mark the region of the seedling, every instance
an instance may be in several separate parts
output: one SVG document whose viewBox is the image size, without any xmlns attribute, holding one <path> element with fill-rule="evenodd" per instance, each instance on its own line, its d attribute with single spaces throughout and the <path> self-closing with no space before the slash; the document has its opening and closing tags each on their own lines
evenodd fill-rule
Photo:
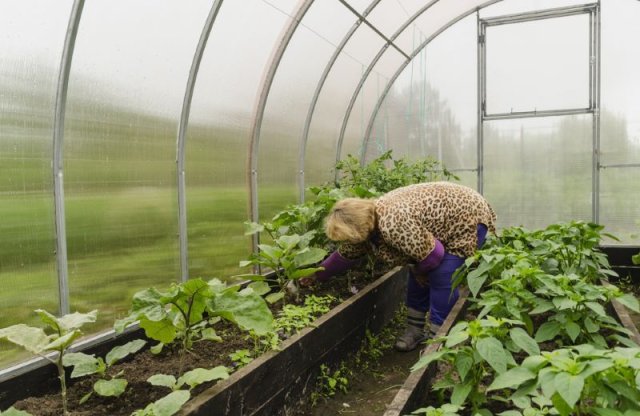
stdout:
<svg viewBox="0 0 640 416">
<path fill-rule="evenodd" d="M 74 368 L 71 374 L 71 378 L 76 378 L 98 373 L 100 379 L 94 383 L 93 390 L 81 398 L 80 404 L 86 402 L 94 392 L 101 396 L 111 397 L 118 397 L 124 392 L 128 384 L 126 379 L 122 378 L 123 371 L 112 376 L 108 376 L 107 372 L 117 362 L 138 351 L 147 343 L 143 340 L 135 340 L 121 346 L 116 346 L 108 353 L 104 359 L 83 353 L 67 353 L 62 361 L 65 366 L 73 366 Z"/>
<path fill-rule="evenodd" d="M 63 410 L 64 416 L 68 415 L 66 378 L 63 363 L 64 357 L 73 341 L 82 335 L 80 328 L 85 324 L 95 322 L 97 317 L 97 310 L 84 314 L 76 312 L 58 318 L 46 311 L 41 309 L 35 310 L 41 320 L 53 333 L 48 335 L 42 328 L 28 326 L 23 323 L 0 329 L 0 340 L 4 339 L 46 359 L 54 364 L 58 371 L 58 377 L 60 381 Z M 53 358 L 47 353 L 54 352 Z"/>
</svg>

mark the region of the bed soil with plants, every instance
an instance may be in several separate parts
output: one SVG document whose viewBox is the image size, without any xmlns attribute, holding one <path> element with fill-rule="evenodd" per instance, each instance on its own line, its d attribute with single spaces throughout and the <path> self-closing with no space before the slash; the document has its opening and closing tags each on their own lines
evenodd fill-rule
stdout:
<svg viewBox="0 0 640 416">
<path fill-rule="evenodd" d="M 217 331 L 224 341 L 218 342 L 205 340 L 194 344 L 183 361 L 180 356 L 180 349 L 178 345 L 166 345 L 159 354 L 153 354 L 147 349 L 119 362 L 109 370 L 110 375 L 122 372 L 128 383 L 127 390 L 119 397 L 105 397 L 95 394 L 83 404 L 79 403 L 83 396 L 92 390 L 92 386 L 98 380 L 95 375 L 76 380 L 69 380 L 68 391 L 69 414 L 78 416 L 91 415 L 129 415 L 137 409 L 141 409 L 169 393 L 171 389 L 153 386 L 146 381 L 153 374 L 179 374 L 181 365 L 183 373 L 196 368 L 212 368 L 218 366 L 225 366 L 232 369 L 238 366 L 228 355 L 238 350 L 252 350 L 255 342 L 236 326 L 222 323 Z M 339 277 L 324 283 L 301 289 L 298 304 L 303 303 L 306 296 L 310 295 L 321 296 L 330 295 L 336 298 L 331 307 L 352 296 L 374 279 L 361 274 L 355 278 Z M 54 388 L 40 396 L 26 398 L 13 403 L 14 408 L 26 411 L 35 416 L 51 416 L 63 414 L 59 388 L 54 384 Z M 211 382 L 200 385 L 191 391 L 194 397 L 215 383 Z M 276 317 L 282 307 L 282 301 L 269 306 Z M 280 333 L 280 339 L 286 339 L 289 335 Z M 295 299 L 290 299 L 289 304 L 296 304 Z"/>
</svg>

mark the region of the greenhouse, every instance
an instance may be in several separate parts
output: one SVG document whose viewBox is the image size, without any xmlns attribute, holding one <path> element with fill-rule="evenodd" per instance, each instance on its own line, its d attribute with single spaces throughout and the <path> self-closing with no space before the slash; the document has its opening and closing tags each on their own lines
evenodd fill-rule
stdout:
<svg viewBox="0 0 640 416">
<path fill-rule="evenodd" d="M 638 415 L 640 408 L 640 184 L 640 53 L 640 0 L 109 0 L 4 0 L 0 12 L 0 415 L 445 415 Z M 337 238 L 332 226 L 350 200 L 358 201 L 356 215 L 371 211 L 371 226 L 362 237 Z M 426 205 L 397 201 L 404 190 L 418 190 Z M 412 303 L 411 290 L 425 290 L 424 310 Z M 440 287 L 439 273 L 449 255 L 456 259 Z M 397 344 L 413 326 L 420 328 L 409 344 Z"/>
</svg>

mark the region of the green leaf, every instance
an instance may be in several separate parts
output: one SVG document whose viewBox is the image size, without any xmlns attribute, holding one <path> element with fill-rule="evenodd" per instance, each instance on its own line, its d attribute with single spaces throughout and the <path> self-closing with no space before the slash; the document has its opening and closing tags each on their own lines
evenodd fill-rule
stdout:
<svg viewBox="0 0 640 416">
<path fill-rule="evenodd" d="M 615 300 L 616 300 L 623 305 L 632 311 L 640 313 L 640 306 L 638 300 L 634 295 L 630 293 L 626 293 L 619 297 L 616 297 Z"/>
<path fill-rule="evenodd" d="M 555 409 L 558 411 L 561 416 L 568 416 L 572 414 L 572 407 L 569 406 L 559 393 L 555 392 L 551 397 L 551 400 Z"/>
<path fill-rule="evenodd" d="M 543 313 L 548 311 L 554 309 L 554 304 L 550 301 L 541 299 L 536 301 L 536 305 L 534 309 L 529 312 L 530 315 L 534 315 Z"/>
<path fill-rule="evenodd" d="M 73 341 L 82 335 L 81 330 L 77 329 L 64 335 L 54 340 L 48 344 L 43 347 L 44 350 L 49 351 L 59 351 L 65 349 L 73 343 Z"/>
<path fill-rule="evenodd" d="M 516 410 L 508 410 L 497 414 L 499 416 L 522 416 L 522 413 Z"/>
<path fill-rule="evenodd" d="M 585 302 L 585 306 L 586 306 L 600 316 L 607 316 L 607 314 L 602 305 L 598 303 L 594 302 Z"/>
<path fill-rule="evenodd" d="M 580 334 L 581 328 L 574 322 L 570 321 L 565 323 L 565 331 L 569 336 L 573 343 L 574 342 Z"/>
<path fill-rule="evenodd" d="M 514 343 L 528 354 L 531 355 L 540 355 L 540 350 L 537 342 L 532 338 L 529 335 L 524 329 L 520 328 L 512 328 L 510 331 L 510 336 Z"/>
<path fill-rule="evenodd" d="M 588 333 L 595 333 L 599 331 L 600 330 L 600 326 L 594 321 L 591 318 L 587 317 L 584 321 L 584 326 Z"/>
<path fill-rule="evenodd" d="M 58 320 L 56 316 L 43 309 L 36 309 L 35 312 L 39 317 L 41 321 L 53 329 L 56 333 L 61 334 L 65 332 Z"/>
<path fill-rule="evenodd" d="M 264 225 L 254 222 L 248 222 L 248 221 L 244 223 L 245 227 L 245 231 L 244 235 L 254 235 L 252 234 L 263 232 L 265 228 Z"/>
<path fill-rule="evenodd" d="M 560 332 L 562 328 L 561 323 L 553 321 L 555 322 L 547 322 L 541 325 L 538 329 L 535 336 L 535 340 L 539 343 L 551 340 L 555 338 Z"/>
<path fill-rule="evenodd" d="M 222 338 L 221 337 L 217 335 L 216 331 L 212 328 L 206 328 L 201 331 L 200 336 L 201 334 L 201 339 L 206 340 L 208 340 L 216 342 L 221 342 Z"/>
<path fill-rule="evenodd" d="M 213 300 L 208 302 L 208 310 L 211 316 L 220 316 L 230 321 L 235 323 L 243 329 L 248 330 L 252 330 L 259 335 L 263 335 L 273 330 L 273 316 L 264 298 L 253 292 L 236 292 L 228 290 L 216 296 Z M 267 301 L 277 296 L 285 296 L 281 291 L 267 296 Z"/>
<path fill-rule="evenodd" d="M 487 389 L 487 391 L 496 390 L 506 388 L 517 388 L 523 383 L 529 380 L 536 378 L 536 374 L 526 368 L 522 367 L 515 367 L 503 373 L 498 375 Z"/>
<path fill-rule="evenodd" d="M 469 336 L 468 332 L 463 330 L 464 331 L 460 331 L 452 333 L 451 333 L 447 336 L 445 346 L 448 348 L 450 348 L 461 343 L 462 342 L 466 341 L 469 337 Z"/>
<path fill-rule="evenodd" d="M 162 386 L 167 387 L 173 389 L 176 385 L 176 378 L 172 375 L 158 374 L 150 376 L 146 381 L 155 386 Z"/>
<path fill-rule="evenodd" d="M 431 363 L 431 362 L 436 361 L 446 354 L 447 350 L 439 350 L 432 353 L 421 356 L 419 360 L 411 367 L 411 371 L 415 371 L 425 367 Z"/>
<path fill-rule="evenodd" d="M 49 344 L 49 338 L 42 328 L 32 327 L 22 324 L 18 324 L 9 327 L 0 329 L 0 339 L 5 339 L 10 342 L 23 348 L 32 353 L 37 354 L 43 351 L 45 345 Z"/>
<path fill-rule="evenodd" d="M 79 352 L 72 352 L 64 354 L 63 358 L 63 366 L 73 366 L 74 368 L 71 374 L 71 378 L 75 378 L 97 373 L 100 368 L 100 361 L 94 356 Z"/>
<path fill-rule="evenodd" d="M 159 321 L 154 321 L 150 320 L 145 317 L 140 320 L 140 327 L 144 329 L 147 336 L 148 337 L 165 344 L 171 343 L 177 337 L 177 329 L 171 320 L 167 318 Z"/>
<path fill-rule="evenodd" d="M 153 416 L 171 416 L 178 412 L 183 405 L 189 400 L 190 396 L 190 392 L 187 390 L 179 390 L 173 392 L 166 396 L 158 400 L 151 405 L 152 412 Z"/>
<path fill-rule="evenodd" d="M 265 299 L 269 304 L 273 304 L 284 298 L 284 293 L 282 292 L 274 292 L 276 293 L 272 293 L 266 296 Z"/>
<path fill-rule="evenodd" d="M 270 292 L 271 288 L 267 282 L 261 281 L 257 281 L 249 284 L 247 287 L 252 289 L 256 294 L 262 296 Z"/>
<path fill-rule="evenodd" d="M 65 315 L 58 319 L 59 324 L 64 328 L 65 332 L 73 330 L 78 329 L 84 325 L 84 324 L 96 322 L 98 310 L 94 310 L 88 313 L 79 313 L 77 312 Z"/>
<path fill-rule="evenodd" d="M 461 384 L 460 383 L 456 384 L 452 392 L 450 400 L 451 404 L 461 406 L 466 400 L 473 387 L 472 383 L 469 382 Z"/>
<path fill-rule="evenodd" d="M 123 345 L 114 347 L 106 356 L 105 359 L 107 365 L 110 366 L 129 355 L 139 351 L 146 343 L 146 341 L 138 339 L 139 340 L 134 340 Z"/>
<path fill-rule="evenodd" d="M 478 268 L 470 272 L 467 276 L 467 284 L 470 290 L 474 297 L 476 297 L 482 286 L 488 277 L 487 271 L 491 269 L 492 265 L 488 263 L 481 263 Z"/>
<path fill-rule="evenodd" d="M 225 379 L 229 377 L 229 373 L 227 368 L 223 366 L 217 366 L 217 367 L 210 369 L 197 368 L 186 373 L 178 379 L 177 384 L 179 386 L 186 384 L 192 389 L 203 383 L 215 380 Z"/>
<path fill-rule="evenodd" d="M 318 262 L 322 261 L 327 254 L 327 251 L 321 248 L 313 247 L 306 251 L 298 254 L 294 257 L 294 262 L 298 268 L 305 266 L 318 263 Z"/>
<path fill-rule="evenodd" d="M 456 355 L 455 362 L 455 366 L 457 370 L 461 380 L 465 379 L 469 371 L 473 365 L 473 359 L 472 355 L 461 351 Z"/>
<path fill-rule="evenodd" d="M 15 407 L 10 407 L 10 408 L 2 412 L 0 410 L 0 415 L 5 416 L 32 416 L 31 414 L 25 411 L 20 410 L 13 408 Z"/>
<path fill-rule="evenodd" d="M 573 408 L 580 398 L 584 384 L 584 379 L 580 376 L 572 375 L 565 372 L 559 372 L 554 379 L 554 385 L 557 392 L 570 408 Z"/>
<path fill-rule="evenodd" d="M 96 393 L 102 396 L 109 397 L 117 397 L 121 395 L 125 390 L 127 385 L 127 381 L 123 379 L 115 379 L 107 380 L 101 379 L 96 382 L 93 387 Z"/>
<path fill-rule="evenodd" d="M 488 338 L 483 338 L 477 341 L 476 348 L 481 357 L 485 359 L 494 370 L 499 374 L 504 373 L 507 368 L 507 354 L 504 349 L 502 343 L 494 337 L 486 337 Z"/>
<path fill-rule="evenodd" d="M 162 350 L 165 344 L 161 342 L 159 342 L 159 343 L 151 347 L 150 348 L 150 352 L 155 355 L 159 354 Z"/>
</svg>

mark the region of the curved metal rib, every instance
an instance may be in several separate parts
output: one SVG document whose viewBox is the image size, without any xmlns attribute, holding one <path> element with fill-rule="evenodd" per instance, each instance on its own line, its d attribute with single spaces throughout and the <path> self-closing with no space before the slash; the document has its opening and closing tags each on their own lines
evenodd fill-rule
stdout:
<svg viewBox="0 0 640 416">
<path fill-rule="evenodd" d="M 57 84 L 53 134 L 53 158 L 52 162 L 54 190 L 56 249 L 59 295 L 59 314 L 64 315 L 70 312 L 68 276 L 68 265 L 66 235 L 64 194 L 63 161 L 64 127 L 69 77 L 76 37 L 85 0 L 75 0 L 72 9 L 67 28 Z"/>
<path fill-rule="evenodd" d="M 223 0 L 216 0 L 212 5 L 208 16 L 206 20 L 197 46 L 194 55 L 186 86 L 177 137 L 176 154 L 177 174 L 178 208 L 179 242 L 180 249 L 181 281 L 185 281 L 189 279 L 188 264 L 187 216 L 186 199 L 185 156 L 186 133 L 188 124 L 191 105 L 195 84 L 200 65 L 209 36 Z"/>
</svg>

